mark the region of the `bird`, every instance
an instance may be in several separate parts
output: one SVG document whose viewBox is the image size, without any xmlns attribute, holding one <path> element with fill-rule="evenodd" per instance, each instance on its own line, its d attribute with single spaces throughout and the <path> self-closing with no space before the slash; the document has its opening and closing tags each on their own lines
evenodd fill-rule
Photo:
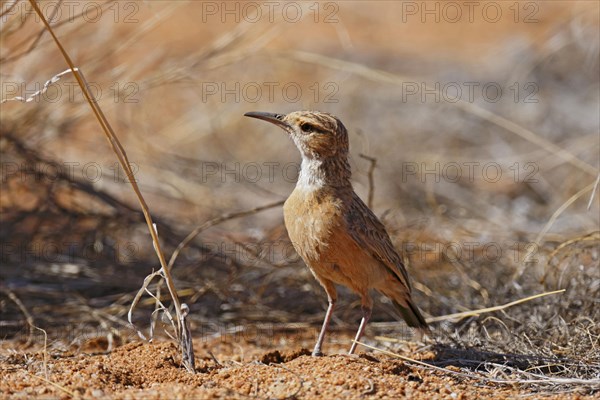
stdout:
<svg viewBox="0 0 600 400">
<path fill-rule="evenodd" d="M 322 346 L 337 300 L 336 284 L 346 286 L 359 295 L 361 300 L 362 319 L 349 352 L 353 354 L 371 316 L 373 304 L 369 291 L 373 288 L 390 299 L 408 325 L 424 333 L 429 331 L 426 321 L 411 297 L 411 283 L 401 256 L 396 250 L 383 224 L 354 191 L 351 181 L 348 132 L 341 120 L 329 113 L 316 111 L 297 111 L 286 114 L 263 112 L 248 112 L 243 115 L 275 124 L 287 133 L 301 153 L 301 167 L 295 188 L 283 205 L 285 227 L 293 246 L 327 294 L 328 307 L 312 356 L 322 356 Z"/>
</svg>

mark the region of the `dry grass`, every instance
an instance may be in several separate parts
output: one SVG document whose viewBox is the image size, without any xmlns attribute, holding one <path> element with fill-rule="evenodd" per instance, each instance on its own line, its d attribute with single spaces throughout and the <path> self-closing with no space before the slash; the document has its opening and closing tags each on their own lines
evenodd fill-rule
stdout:
<svg viewBox="0 0 600 400">
<path fill-rule="evenodd" d="M 600 289 L 598 196 L 599 66 L 598 7 L 590 2 L 542 4 L 539 24 L 516 25 L 509 21 L 487 27 L 497 39 L 475 35 L 475 26 L 384 22 L 399 10 L 392 3 L 369 38 L 358 30 L 365 18 L 380 17 L 379 12 L 341 2 L 339 24 L 315 24 L 310 15 L 293 25 L 282 20 L 234 23 L 211 19 L 199 25 L 192 16 L 201 12 L 201 4 L 178 2 L 139 6 L 135 23 L 113 22 L 109 17 L 92 24 L 81 15 L 52 26 L 74 63 L 104 94 L 97 102 L 112 124 L 128 154 L 137 183 L 151 209 L 178 295 L 189 305 L 193 337 L 267 326 L 275 330 L 319 325 L 325 304 L 321 289 L 290 250 L 278 206 L 294 185 L 295 149 L 280 134 L 254 131 L 240 116 L 247 110 L 288 111 L 313 107 L 339 115 L 349 129 L 356 190 L 383 219 L 398 247 L 406 251 L 420 306 L 431 318 L 497 306 L 540 293 L 564 289 L 564 293 L 537 299 L 510 308 L 434 324 L 434 334 L 419 351 L 437 355 L 422 368 L 458 367 L 458 372 L 488 383 L 523 386 L 532 393 L 597 392 L 600 373 Z M 133 337 L 125 316 L 145 275 L 160 268 L 133 193 L 78 90 L 67 96 L 75 83 L 42 24 L 11 14 L 25 3 L 17 2 L 6 11 L 2 28 L 2 100 L 20 96 L 24 101 L 3 102 L 0 122 L 2 281 L 1 301 L 3 339 L 19 339 L 28 344 L 42 342 L 37 326 L 48 332 L 50 349 L 82 348 L 91 336 L 107 337 L 109 349 Z M 404 95 L 410 82 L 436 89 L 435 82 L 497 82 L 505 91 L 499 102 L 486 101 L 478 91 L 473 101 L 448 102 Z M 406 336 L 388 303 L 379 302 L 367 335 L 367 345 L 396 353 Z M 297 83 L 304 93 L 298 102 L 286 101 L 281 92 L 253 103 L 245 96 L 206 95 L 213 83 L 231 88 L 238 83 Z M 343 290 L 335 322 L 337 330 L 351 329 L 359 316 L 355 297 Z M 146 327 L 159 302 L 147 296 L 139 301 L 135 322 Z M 473 179 L 453 180 L 448 166 L 459 165 L 465 175 L 468 163 L 478 163 Z M 498 181 L 482 174 L 482 165 L 499 164 L 503 174 Z M 101 180 L 82 174 L 83 166 L 92 163 L 103 171 Z M 528 84 L 534 84 L 536 103 L 524 103 Z M 516 103 L 510 86 L 516 82 L 521 92 Z M 433 169 L 437 163 L 440 173 L 427 175 L 422 168 Z M 395 48 L 386 38 L 405 38 Z M 169 309 L 169 299 L 158 291 L 160 301 Z M 255 166 L 261 167 L 262 176 L 255 180 Z M 108 1 L 102 7 L 108 12 L 115 3 Z M 320 87 L 316 102 L 311 85 Z M 156 294 L 160 283 L 146 287 Z M 48 100 L 60 88 L 62 97 Z"/>
</svg>

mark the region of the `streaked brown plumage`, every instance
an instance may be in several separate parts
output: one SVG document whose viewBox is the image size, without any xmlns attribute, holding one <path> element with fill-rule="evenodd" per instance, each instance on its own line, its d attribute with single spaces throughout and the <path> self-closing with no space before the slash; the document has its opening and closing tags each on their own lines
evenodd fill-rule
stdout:
<svg viewBox="0 0 600 400">
<path fill-rule="evenodd" d="M 348 137 L 346 129 L 340 120 L 327 113 L 312 111 L 298 111 L 286 115 L 250 111 L 246 116 L 265 120 L 279 126 L 288 133 L 302 154 L 301 172 L 295 189 L 284 204 L 284 217 L 289 236 L 295 249 L 324 288 L 328 296 L 329 306 L 313 355 L 321 355 L 322 344 L 337 298 L 335 284 L 343 284 L 357 293 L 361 298 L 363 317 L 354 341 L 360 339 L 371 314 L 372 304 L 368 289 L 375 289 L 389 297 L 398 309 L 409 326 L 427 330 L 427 325 L 412 299 L 409 279 L 401 258 L 394 248 L 382 223 L 354 192 L 350 181 L 351 173 L 348 161 Z M 350 354 L 354 352 L 357 343 L 352 343 Z"/>
</svg>

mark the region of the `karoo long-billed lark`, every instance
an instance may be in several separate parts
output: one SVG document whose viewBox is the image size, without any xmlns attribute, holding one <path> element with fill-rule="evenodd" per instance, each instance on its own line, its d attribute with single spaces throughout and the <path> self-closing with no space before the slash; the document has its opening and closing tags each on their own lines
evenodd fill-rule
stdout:
<svg viewBox="0 0 600 400">
<path fill-rule="evenodd" d="M 311 111 L 297 111 L 286 115 L 261 112 L 249 112 L 244 115 L 274 123 L 288 133 L 302 155 L 301 169 L 295 189 L 284 204 L 284 220 L 290 238 L 295 249 L 326 291 L 329 303 L 323 325 L 313 352 L 314 356 L 322 354 L 321 349 L 337 298 L 335 284 L 343 284 L 361 296 L 362 320 L 349 353 L 353 353 L 371 315 L 373 301 L 369 294 L 369 289 L 375 289 L 390 298 L 409 326 L 427 330 L 427 324 L 411 297 L 411 285 L 402 260 L 393 245 L 383 225 L 374 214 L 356 194 L 350 182 L 351 172 L 348 160 L 349 147 L 347 130 L 339 119 L 327 113 Z"/>
</svg>

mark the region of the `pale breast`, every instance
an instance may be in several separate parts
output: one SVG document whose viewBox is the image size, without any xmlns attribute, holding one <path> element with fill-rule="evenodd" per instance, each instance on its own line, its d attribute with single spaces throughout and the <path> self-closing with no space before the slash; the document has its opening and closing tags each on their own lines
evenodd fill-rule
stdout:
<svg viewBox="0 0 600 400">
<path fill-rule="evenodd" d="M 309 191 L 296 188 L 284 204 L 284 218 L 287 231 L 295 249 L 307 264 L 319 260 L 331 245 L 332 234 L 343 222 L 343 203 L 325 189 Z"/>
<path fill-rule="evenodd" d="M 381 263 L 372 256 L 371 252 L 364 248 L 354 240 L 349 231 L 350 227 L 346 218 L 352 203 L 352 196 L 344 202 L 344 198 L 324 189 L 316 191 L 308 191 L 296 188 L 284 205 L 284 218 L 287 231 L 294 247 L 307 265 L 319 279 L 325 279 L 345 285 L 360 293 L 386 279 L 389 274 Z"/>
</svg>

